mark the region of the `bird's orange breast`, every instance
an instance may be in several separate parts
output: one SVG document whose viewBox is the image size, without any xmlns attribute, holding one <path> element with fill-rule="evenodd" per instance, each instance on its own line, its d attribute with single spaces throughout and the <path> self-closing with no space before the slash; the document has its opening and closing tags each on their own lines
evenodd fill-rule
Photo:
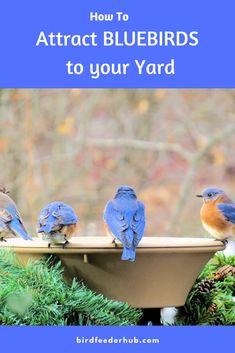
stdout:
<svg viewBox="0 0 235 353">
<path fill-rule="evenodd" d="M 217 207 L 217 204 L 222 203 L 223 203 L 223 200 L 218 200 L 217 198 L 217 200 L 205 202 L 202 207 L 200 212 L 201 218 L 202 223 L 204 227 L 211 235 L 217 239 L 218 239 L 222 240 L 235 235 L 235 225 L 232 223 L 226 220 L 222 214 Z"/>
<path fill-rule="evenodd" d="M 73 236 L 75 235 L 77 229 L 77 225 L 75 224 L 70 224 L 72 225 L 67 225 L 62 228 L 61 232 L 66 235 L 66 238 L 69 239 Z"/>
<path fill-rule="evenodd" d="M 200 213 L 202 222 L 208 226 L 222 232 L 228 227 L 228 223 L 218 209 L 216 205 L 216 202 L 212 201 L 211 201 L 204 203 L 201 209 L 201 211 Z"/>
</svg>

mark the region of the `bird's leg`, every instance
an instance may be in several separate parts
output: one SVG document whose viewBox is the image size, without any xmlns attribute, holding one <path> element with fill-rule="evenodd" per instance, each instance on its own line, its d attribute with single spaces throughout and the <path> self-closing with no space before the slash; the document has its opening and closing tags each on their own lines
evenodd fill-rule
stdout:
<svg viewBox="0 0 235 353">
<path fill-rule="evenodd" d="M 65 243 L 64 241 L 62 248 L 63 246 L 63 250 L 65 248 L 68 243 L 69 245 L 69 241 L 66 239 Z"/>
<path fill-rule="evenodd" d="M 214 241 L 221 241 L 225 247 L 228 243 L 228 240 L 226 239 L 222 240 L 218 239 L 214 239 Z"/>
<path fill-rule="evenodd" d="M 118 242 L 117 244 L 115 237 L 112 242 L 115 246 L 116 249 L 118 246 Z"/>
<path fill-rule="evenodd" d="M 8 240 L 4 239 L 3 235 L 1 238 L 0 236 L 0 242 L 8 242 L 6 241 Z"/>
</svg>

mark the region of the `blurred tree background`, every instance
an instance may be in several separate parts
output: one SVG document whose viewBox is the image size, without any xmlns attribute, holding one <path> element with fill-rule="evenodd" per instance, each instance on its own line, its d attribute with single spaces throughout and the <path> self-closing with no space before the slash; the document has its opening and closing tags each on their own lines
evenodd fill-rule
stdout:
<svg viewBox="0 0 235 353">
<path fill-rule="evenodd" d="M 1 173 L 0 182 L 10 189 L 12 198 L 16 201 L 27 226 L 33 232 L 39 210 L 51 201 L 62 200 L 72 205 L 80 217 L 80 235 L 100 235 L 104 233 L 102 218 L 103 209 L 108 199 L 112 198 L 118 185 L 129 184 L 135 188 L 139 197 L 146 205 L 147 222 L 146 235 L 171 235 L 202 236 L 206 233 L 202 228 L 199 217 L 201 201 L 195 198 L 195 194 L 200 193 L 205 186 L 217 186 L 224 189 L 235 199 L 235 90 L 207 89 L 200 90 L 150 89 L 126 90 L 118 89 L 80 90 L 76 89 L 58 90 L 33 90 L 12 89 L 0 91 L 0 163 Z"/>
</svg>

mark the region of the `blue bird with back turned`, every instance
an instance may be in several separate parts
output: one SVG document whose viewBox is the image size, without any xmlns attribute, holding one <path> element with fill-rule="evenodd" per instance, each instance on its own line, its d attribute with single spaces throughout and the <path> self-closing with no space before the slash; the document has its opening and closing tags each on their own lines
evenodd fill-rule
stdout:
<svg viewBox="0 0 235 353">
<path fill-rule="evenodd" d="M 26 230 L 19 212 L 16 205 L 12 199 L 8 195 L 9 191 L 4 187 L 0 185 L 0 241 L 6 241 L 5 238 L 9 238 L 13 236 L 18 236 L 26 240 L 33 240 Z"/>
<path fill-rule="evenodd" d="M 136 255 L 136 249 L 139 243 L 143 236 L 145 227 L 145 208 L 143 203 L 137 199 L 136 193 L 132 187 L 128 186 L 120 186 L 117 190 L 116 194 L 114 198 L 108 202 L 105 208 L 103 217 L 109 231 L 114 238 L 120 241 L 123 245 L 123 251 L 121 259 L 124 260 L 135 261 Z"/>
<path fill-rule="evenodd" d="M 63 202 L 59 201 L 49 203 L 45 208 L 44 207 L 41 211 L 38 218 L 37 232 L 42 239 L 48 241 L 48 248 L 53 244 L 63 244 L 63 248 L 69 243 L 68 239 L 69 239 L 75 234 L 78 218 L 74 211 L 72 207 Z"/>
</svg>

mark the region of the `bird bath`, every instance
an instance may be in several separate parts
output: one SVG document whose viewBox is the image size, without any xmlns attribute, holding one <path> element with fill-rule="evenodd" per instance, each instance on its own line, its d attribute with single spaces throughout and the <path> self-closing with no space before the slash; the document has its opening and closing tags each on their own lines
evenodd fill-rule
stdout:
<svg viewBox="0 0 235 353">
<path fill-rule="evenodd" d="M 10 239 L 0 244 L 1 247 L 9 247 L 16 253 L 22 264 L 26 263 L 28 259 L 35 260 L 47 254 L 56 254 L 61 260 L 65 270 L 64 275 L 66 280 L 70 281 L 73 277 L 84 280 L 88 287 L 104 295 L 109 298 L 126 302 L 135 307 L 144 308 L 178 307 L 183 305 L 192 286 L 199 273 L 214 253 L 225 248 L 222 242 L 204 238 L 144 237 L 140 243 L 137 252 L 136 261 L 132 263 L 120 259 L 122 251 L 121 247 L 116 249 L 110 237 L 94 237 L 80 236 L 72 238 L 70 243 L 64 249 L 60 246 L 47 247 L 47 243 L 37 239 L 33 241 L 26 241 L 19 239 Z"/>
</svg>

